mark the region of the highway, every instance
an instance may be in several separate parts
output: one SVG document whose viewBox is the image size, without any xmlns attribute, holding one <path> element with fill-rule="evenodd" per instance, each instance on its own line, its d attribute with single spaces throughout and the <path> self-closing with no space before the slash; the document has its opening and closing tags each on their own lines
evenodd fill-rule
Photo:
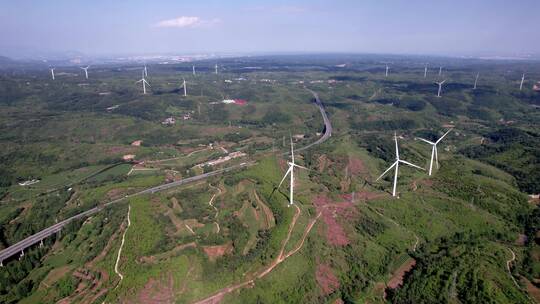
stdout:
<svg viewBox="0 0 540 304">
<path fill-rule="evenodd" d="M 153 187 L 124 197 L 93 208 L 66 219 L 40 231 L 0 251 L 0 264 L 8 258 L 22 252 L 25 249 L 60 231 L 67 224 L 77 219 L 92 215 L 100 211 L 104 208 L 124 200 L 130 197 L 147 194 L 150 194 L 186 184 L 213 176 L 228 172 L 232 170 L 249 166 L 254 164 L 254 162 L 241 163 L 241 164 L 218 170 L 187 178 L 177 181 Z M 296 150 L 297 151 L 302 151 L 324 142 L 332 135 L 332 126 L 322 103 L 317 93 L 312 90 L 306 88 L 313 96 L 322 116 L 325 126 L 325 132 L 318 140 L 314 142 Z"/>
<path fill-rule="evenodd" d="M 0 251 L 0 263 L 10 257 L 22 252 L 25 249 L 60 231 L 66 225 L 75 220 L 94 214 L 111 205 L 119 202 L 131 197 L 163 191 L 175 187 L 190 183 L 241 168 L 247 167 L 256 164 L 253 162 L 245 162 L 240 164 L 222 169 L 187 178 L 173 182 L 146 189 L 141 191 L 107 203 L 103 205 L 90 209 L 55 224 L 36 233 L 26 238 L 11 246 Z"/>
<path fill-rule="evenodd" d="M 316 145 L 318 145 L 322 143 L 328 139 L 332 134 L 332 126 L 329 118 L 328 117 L 323 105 L 317 93 L 314 91 L 310 89 L 306 88 L 313 96 L 322 116 L 324 122 L 325 128 L 324 134 L 316 141 L 301 148 L 295 150 L 296 152 L 300 152 L 301 151 L 306 150 Z"/>
</svg>

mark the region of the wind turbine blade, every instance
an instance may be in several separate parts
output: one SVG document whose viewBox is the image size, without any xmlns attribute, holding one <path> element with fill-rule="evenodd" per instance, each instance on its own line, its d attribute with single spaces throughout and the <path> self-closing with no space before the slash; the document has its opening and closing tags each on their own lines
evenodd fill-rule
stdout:
<svg viewBox="0 0 540 304">
<path fill-rule="evenodd" d="M 396 155 L 396 159 L 400 160 L 399 159 L 399 149 L 398 147 L 397 136 L 395 132 L 394 137 L 395 141 Z"/>
<path fill-rule="evenodd" d="M 278 186 L 279 189 L 280 187 L 285 179 L 286 179 L 286 177 L 290 174 L 293 167 L 291 166 L 289 166 L 289 168 L 286 172 Z"/>
<path fill-rule="evenodd" d="M 290 137 L 291 151 L 291 158 L 293 165 L 294 163 L 294 150 L 293 145 L 292 136 Z"/>
<path fill-rule="evenodd" d="M 421 140 L 429 144 L 433 145 L 437 144 L 436 143 L 429 141 L 429 140 L 417 137 L 417 139 Z"/>
<path fill-rule="evenodd" d="M 408 165 L 425 171 L 425 169 L 409 162 L 402 160 L 400 160 L 398 161 Z"/>
<path fill-rule="evenodd" d="M 447 80 L 443 80 L 440 84 L 441 85 L 445 83 L 446 81 Z"/>
<path fill-rule="evenodd" d="M 294 166 L 302 169 L 309 170 L 307 171 L 311 170 L 307 168 L 306 167 L 295 164 L 292 165 Z"/>
<path fill-rule="evenodd" d="M 375 180 L 378 181 L 380 179 L 394 167 L 398 162 L 397 160 L 396 162 L 395 162 L 385 171 Z"/>
<path fill-rule="evenodd" d="M 438 155 L 438 151 L 436 146 L 434 147 L 435 149 L 434 148 L 435 156 L 435 157 L 437 169 L 439 169 Z"/>
<path fill-rule="evenodd" d="M 452 131 L 452 129 L 449 129 L 443 136 L 436 141 L 436 145 L 437 144 L 448 134 L 449 134 L 450 131 Z"/>
<path fill-rule="evenodd" d="M 137 83 L 141 82 L 145 79 L 141 79 L 141 80 L 135 82 Z"/>
</svg>

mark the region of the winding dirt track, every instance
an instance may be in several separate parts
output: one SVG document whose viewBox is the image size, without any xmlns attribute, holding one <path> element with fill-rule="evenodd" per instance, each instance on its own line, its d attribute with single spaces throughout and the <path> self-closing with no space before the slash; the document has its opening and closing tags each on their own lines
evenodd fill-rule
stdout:
<svg viewBox="0 0 540 304">
<path fill-rule="evenodd" d="M 213 204 L 214 199 L 222 194 L 222 192 L 221 188 L 213 186 L 214 185 L 209 184 L 209 187 L 217 189 L 217 193 L 213 194 L 209 202 L 209 205 L 215 209 L 216 213 L 214 217 L 215 220 L 214 223 L 215 224 L 217 229 L 216 233 L 219 233 L 220 231 L 220 227 L 218 221 L 217 223 L 217 219 L 219 212 L 219 211 Z"/>
<path fill-rule="evenodd" d="M 118 283 L 117 287 L 119 286 L 123 279 L 123 275 L 119 272 L 118 267 L 121 255 L 122 250 L 124 245 L 125 240 L 125 236 L 130 226 L 130 205 L 128 205 L 127 222 L 127 226 L 122 237 L 122 239 L 121 244 L 119 248 L 117 257 L 114 269 L 115 273 L 119 276 L 120 280 Z"/>
<path fill-rule="evenodd" d="M 521 288 L 518 283 L 515 279 L 513 275 L 512 276 L 511 267 L 512 262 L 514 262 L 516 258 L 516 256 L 513 250 L 509 248 L 507 248 L 510 252 L 512 256 L 508 261 L 507 259 L 506 265 L 508 272 L 513 281 L 518 288 L 518 289 L 522 289 Z"/>
<path fill-rule="evenodd" d="M 288 258 L 296 253 L 302 248 L 309 233 L 322 213 L 320 213 L 308 223 L 301 239 L 295 248 L 288 253 L 284 254 L 285 247 L 289 241 L 297 220 L 300 215 L 301 211 L 295 204 L 296 211 L 289 228 L 287 236 L 283 242 L 278 257 L 266 268 L 256 275 L 256 278 L 247 280 L 243 282 L 221 289 L 212 295 L 204 299 L 195 302 L 195 304 L 215 304 L 220 302 L 225 295 L 246 286 L 255 284 L 255 280 L 262 278 L 272 271 L 277 266 Z"/>
</svg>

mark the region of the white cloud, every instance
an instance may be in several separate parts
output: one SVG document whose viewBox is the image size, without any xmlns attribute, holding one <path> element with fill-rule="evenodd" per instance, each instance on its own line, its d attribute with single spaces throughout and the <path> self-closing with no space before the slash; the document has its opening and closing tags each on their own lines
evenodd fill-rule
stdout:
<svg viewBox="0 0 540 304">
<path fill-rule="evenodd" d="M 173 19 L 163 20 L 155 24 L 155 27 L 166 28 L 190 28 L 210 26 L 219 23 L 220 19 L 215 18 L 210 20 L 205 20 L 195 16 L 181 16 Z"/>
</svg>

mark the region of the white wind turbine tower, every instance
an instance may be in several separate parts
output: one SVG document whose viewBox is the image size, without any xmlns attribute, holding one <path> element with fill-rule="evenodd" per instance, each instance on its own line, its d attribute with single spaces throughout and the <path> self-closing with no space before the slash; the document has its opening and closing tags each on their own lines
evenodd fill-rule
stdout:
<svg viewBox="0 0 540 304">
<path fill-rule="evenodd" d="M 193 64 L 192 69 L 192 73 L 194 77 L 196 74 L 195 67 Z"/>
<path fill-rule="evenodd" d="M 147 68 L 146 63 L 144 66 L 144 77 L 148 77 Z"/>
<path fill-rule="evenodd" d="M 525 75 L 524 73 L 523 73 L 520 85 L 520 90 L 521 92 L 524 83 Z"/>
<path fill-rule="evenodd" d="M 215 74 L 218 74 L 218 66 L 216 62 L 215 67 Z"/>
<path fill-rule="evenodd" d="M 187 90 L 185 78 L 183 78 L 183 86 L 182 84 L 184 92 L 184 97 L 187 96 Z"/>
<path fill-rule="evenodd" d="M 278 188 L 280 187 L 288 175 L 290 174 L 290 201 L 288 206 L 290 207 L 294 202 L 293 196 L 294 194 L 294 169 L 295 167 L 304 169 L 308 170 L 308 169 L 302 166 L 295 164 L 294 159 L 294 152 L 292 138 L 291 136 L 291 162 L 288 162 L 289 167 L 278 186 Z"/>
<path fill-rule="evenodd" d="M 479 73 L 477 73 L 475 80 L 473 89 L 476 89 L 477 87 L 477 82 L 479 77 Z"/>
<path fill-rule="evenodd" d="M 386 66 L 385 77 L 388 77 L 389 67 L 387 63 Z"/>
<path fill-rule="evenodd" d="M 85 78 L 88 79 L 88 70 L 90 66 L 86 66 L 88 67 L 81 67 L 82 71 L 83 69 L 85 73 Z"/>
<path fill-rule="evenodd" d="M 424 70 L 424 78 L 428 77 L 427 76 L 428 65 L 426 62 Z"/>
<path fill-rule="evenodd" d="M 437 97 L 441 97 L 442 85 L 447 81 L 445 80 L 441 81 L 443 82 L 435 82 L 435 84 L 438 84 L 439 88 L 438 87 L 438 92 Z"/>
<path fill-rule="evenodd" d="M 438 75 L 441 76 L 442 74 L 442 66 L 440 66 L 439 73 Z"/>
<path fill-rule="evenodd" d="M 150 84 L 146 81 L 144 71 L 143 69 L 142 79 L 141 79 L 135 83 L 137 83 L 142 82 L 143 90 L 143 94 L 146 94 L 146 85 L 150 86 Z"/>
<path fill-rule="evenodd" d="M 416 168 L 421 170 L 425 170 L 425 169 L 406 161 L 400 159 L 399 154 L 399 152 L 397 140 L 397 136 L 398 135 L 394 134 L 395 145 L 396 151 L 396 161 L 385 171 L 375 180 L 377 181 L 380 179 L 393 168 L 395 167 L 394 179 L 392 196 L 395 197 L 396 196 L 396 192 L 398 173 L 399 163 L 402 163 Z"/>
<path fill-rule="evenodd" d="M 53 80 L 55 80 L 55 76 L 54 71 L 55 68 L 50 68 L 52 79 Z"/>
<path fill-rule="evenodd" d="M 432 142 L 426 139 L 420 138 L 418 138 L 418 139 L 423 141 L 431 145 L 432 145 L 432 149 L 430 165 L 428 175 L 431 176 L 432 172 L 433 162 L 434 158 L 435 158 L 437 169 L 439 168 L 438 155 L 437 144 L 453 129 L 449 129 L 446 133 L 435 142 Z"/>
</svg>

